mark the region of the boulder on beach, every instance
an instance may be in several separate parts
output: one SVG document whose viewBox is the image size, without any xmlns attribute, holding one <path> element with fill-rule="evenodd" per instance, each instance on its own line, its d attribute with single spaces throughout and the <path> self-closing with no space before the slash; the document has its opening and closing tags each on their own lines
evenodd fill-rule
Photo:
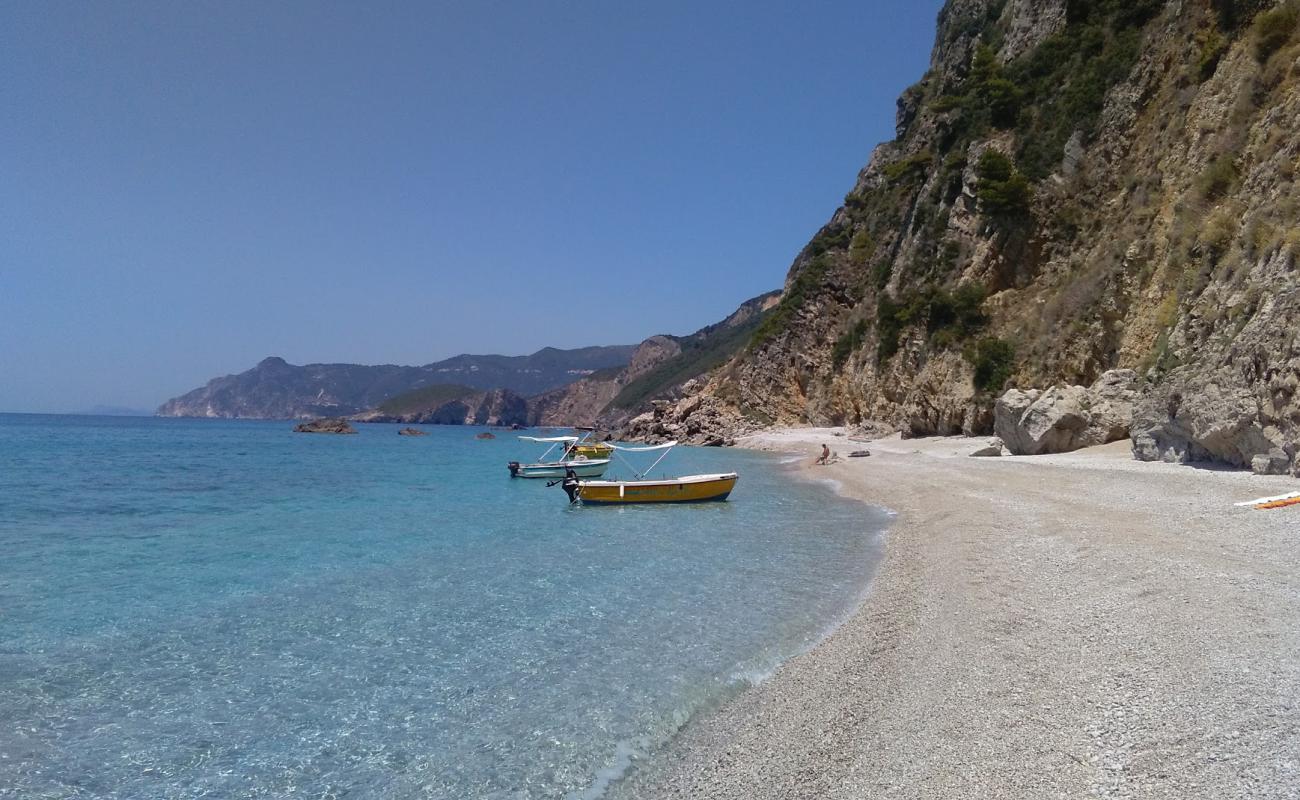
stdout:
<svg viewBox="0 0 1300 800">
<path fill-rule="evenodd" d="M 1229 383 L 1226 377 L 1221 382 L 1189 383 L 1174 382 L 1142 398 L 1135 409 L 1132 431 L 1133 454 L 1139 460 L 1179 463 L 1211 461 L 1251 470 L 1259 474 L 1285 474 L 1294 464 L 1292 443 L 1288 442 L 1275 424 L 1269 424 L 1261 413 L 1261 404 L 1255 390 Z"/>
<path fill-rule="evenodd" d="M 1001 439 L 995 437 L 988 441 L 986 445 L 970 453 L 970 457 L 1000 457 L 1003 453 L 1003 443 Z"/>
<path fill-rule="evenodd" d="M 481 432 L 476 434 L 475 438 L 479 440 L 491 440 L 496 438 L 495 435 L 489 432 Z"/>
<path fill-rule="evenodd" d="M 1044 390 L 1009 390 L 996 400 L 994 415 L 994 431 L 1013 455 L 1031 455 L 1066 452 L 1119 440 L 1128 437 L 1137 395 L 1135 373 L 1131 370 L 1113 370 L 1105 373 L 1091 386 L 1054 386 Z"/>
<path fill-rule="evenodd" d="M 424 436 L 428 435 L 427 432 L 411 427 L 405 427 L 398 431 L 398 435 L 405 436 Z"/>
<path fill-rule="evenodd" d="M 302 433 L 353 434 L 358 433 L 345 418 L 323 418 L 301 423 L 295 426 L 294 431 Z"/>
</svg>

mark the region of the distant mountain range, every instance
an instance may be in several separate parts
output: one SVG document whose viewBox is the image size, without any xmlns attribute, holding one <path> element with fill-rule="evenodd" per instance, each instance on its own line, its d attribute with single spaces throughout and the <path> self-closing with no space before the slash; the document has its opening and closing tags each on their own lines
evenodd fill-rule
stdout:
<svg viewBox="0 0 1300 800">
<path fill-rule="evenodd" d="M 623 368 L 630 360 L 636 346 L 592 346 L 568 351 L 546 347 L 528 356 L 462 355 L 422 366 L 335 364 L 293 365 L 278 357 L 269 357 L 244 373 L 215 378 L 202 387 L 163 403 L 156 412 L 159 416 L 284 419 L 326 416 L 349 416 L 376 408 L 391 398 L 428 387 L 451 384 L 477 390 L 504 389 L 518 395 L 534 395 L 563 386 L 601 370 Z"/>
<path fill-rule="evenodd" d="M 335 364 L 292 365 L 277 357 L 267 358 L 246 372 L 212 379 L 208 384 L 164 403 L 156 412 L 159 416 L 276 419 L 346 416 L 358 421 L 440 424 L 477 424 L 592 425 L 615 430 L 660 399 L 676 398 L 688 382 L 712 372 L 740 354 L 771 315 L 782 293 L 773 291 L 748 300 L 721 321 L 686 336 L 655 335 L 634 346 L 609 346 L 564 350 L 546 347 L 528 356 L 462 355 L 422 366 Z"/>
</svg>

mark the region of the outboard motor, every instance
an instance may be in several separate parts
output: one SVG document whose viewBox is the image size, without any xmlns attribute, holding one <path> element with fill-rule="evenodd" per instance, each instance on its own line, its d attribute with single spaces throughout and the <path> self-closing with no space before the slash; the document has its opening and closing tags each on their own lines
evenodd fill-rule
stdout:
<svg viewBox="0 0 1300 800">
<path fill-rule="evenodd" d="M 520 463 L 516 461 L 510 461 L 507 465 L 512 478 L 518 477 L 518 472 L 520 467 Z"/>
<path fill-rule="evenodd" d="M 562 487 L 566 492 L 572 505 L 578 501 L 578 493 L 579 481 L 573 468 L 566 468 L 566 473 L 562 483 Z"/>
</svg>

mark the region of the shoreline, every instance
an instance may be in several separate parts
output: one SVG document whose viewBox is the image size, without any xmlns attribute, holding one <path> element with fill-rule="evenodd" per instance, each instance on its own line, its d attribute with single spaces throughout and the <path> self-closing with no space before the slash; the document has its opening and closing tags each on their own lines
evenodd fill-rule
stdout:
<svg viewBox="0 0 1300 800">
<path fill-rule="evenodd" d="M 779 429 L 744 437 L 743 448 L 808 453 L 800 477 L 835 480 L 841 494 L 896 513 L 860 604 L 812 648 L 782 663 L 772 675 L 689 723 L 673 740 L 609 788 L 608 798 L 1068 797 L 1294 797 L 1300 774 L 1300 588 L 1300 516 L 1235 507 L 1231 503 L 1300 488 L 1294 479 L 1131 460 L 1126 442 L 1047 457 L 967 458 L 984 439 L 945 438 L 851 443 L 831 429 Z M 841 462 L 823 468 L 810 465 L 822 441 L 841 453 Z M 872 457 L 847 460 L 847 451 L 866 448 Z"/>
</svg>

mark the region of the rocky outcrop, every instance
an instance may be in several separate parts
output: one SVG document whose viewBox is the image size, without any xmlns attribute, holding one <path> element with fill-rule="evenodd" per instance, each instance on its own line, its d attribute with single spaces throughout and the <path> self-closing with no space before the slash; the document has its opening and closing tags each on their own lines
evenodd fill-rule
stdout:
<svg viewBox="0 0 1300 800">
<path fill-rule="evenodd" d="M 680 398 L 683 385 L 725 362 L 741 349 L 775 303 L 779 293 L 771 292 L 748 300 L 722 321 L 685 336 L 655 335 L 639 344 L 626 367 L 621 370 L 604 370 L 568 386 L 530 399 L 531 414 L 534 424 L 593 426 L 615 430 L 647 408 L 652 400 Z"/>
<path fill-rule="evenodd" d="M 637 346 L 627 366 L 620 370 L 605 370 L 560 388 L 529 399 L 530 417 L 532 424 L 550 426 L 578 426 L 591 427 L 602 421 L 607 425 L 620 422 L 604 412 L 627 384 L 681 353 L 681 346 L 675 338 L 657 334 L 647 339 Z"/>
<path fill-rule="evenodd" d="M 346 434 L 356 434 L 357 432 L 345 418 L 323 418 L 298 424 L 294 427 L 294 432 L 305 433 Z"/>
<path fill-rule="evenodd" d="M 1265 407 L 1265 399 L 1247 385 L 1196 382 L 1168 385 L 1144 398 L 1135 411 L 1132 434 L 1133 452 L 1138 460 L 1175 462 L 1210 461 L 1246 468 L 1265 474 L 1283 474 L 1294 469 L 1295 443 L 1284 431 L 1274 413 L 1277 409 Z M 1295 414 L 1299 409 L 1291 407 L 1288 414 Z"/>
<path fill-rule="evenodd" d="M 1133 413 L 1133 404 L 1137 397 L 1136 374 L 1131 370 L 1114 370 L 1106 373 L 1091 386 L 1057 386 L 1044 390 L 1009 390 L 996 401 L 994 413 L 994 431 L 1013 455 L 1030 455 L 1065 452 L 1119 440 L 1128 437 Z"/>
<path fill-rule="evenodd" d="M 406 427 L 399 430 L 398 434 L 402 436 L 424 436 L 428 435 L 427 432 L 411 427 Z"/>
<path fill-rule="evenodd" d="M 678 400 L 658 400 L 651 402 L 651 409 L 627 421 L 620 435 L 625 440 L 658 443 L 674 440 L 687 444 L 710 446 L 729 446 L 734 444 L 736 437 L 758 429 L 762 425 L 740 415 L 731 407 L 704 391 L 705 386 L 697 381 L 690 381 L 682 389 L 685 396 Z"/>
</svg>

